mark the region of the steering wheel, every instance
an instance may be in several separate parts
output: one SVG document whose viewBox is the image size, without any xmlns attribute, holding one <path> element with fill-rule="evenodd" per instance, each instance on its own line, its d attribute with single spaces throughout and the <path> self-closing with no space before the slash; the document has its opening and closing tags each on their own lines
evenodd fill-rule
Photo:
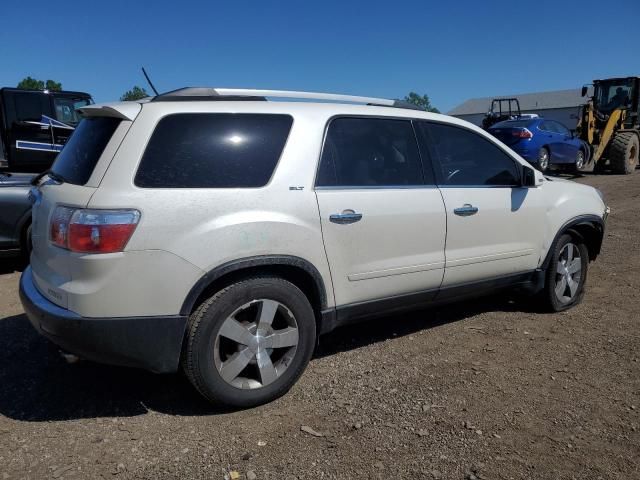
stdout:
<svg viewBox="0 0 640 480">
<path fill-rule="evenodd" d="M 456 169 L 454 170 L 448 174 L 446 179 L 447 183 L 451 183 L 450 182 L 459 172 L 460 174 L 460 169 Z"/>
</svg>

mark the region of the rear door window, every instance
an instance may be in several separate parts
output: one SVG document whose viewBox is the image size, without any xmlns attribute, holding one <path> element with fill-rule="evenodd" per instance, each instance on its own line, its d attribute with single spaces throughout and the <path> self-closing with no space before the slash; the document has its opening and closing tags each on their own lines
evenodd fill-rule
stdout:
<svg viewBox="0 0 640 480">
<path fill-rule="evenodd" d="M 159 121 L 145 151 L 135 177 L 135 185 L 144 188 L 251 188 L 262 187 L 268 183 L 285 146 L 293 121 L 292 116 L 276 114 L 195 114 L 170 114 Z"/>
<path fill-rule="evenodd" d="M 316 183 L 317 187 L 389 187 L 422 185 L 433 182 L 429 179 L 425 182 L 420 156 L 411 121 L 405 120 L 374 118 L 337 118 L 330 122 L 327 132 Z"/>
<path fill-rule="evenodd" d="M 90 117 L 81 121 L 57 157 L 52 167 L 52 171 L 62 177 L 65 182 L 78 185 L 85 185 L 89 179 L 99 159 L 119 124 L 121 120 L 117 118 L 105 117 Z"/>
</svg>

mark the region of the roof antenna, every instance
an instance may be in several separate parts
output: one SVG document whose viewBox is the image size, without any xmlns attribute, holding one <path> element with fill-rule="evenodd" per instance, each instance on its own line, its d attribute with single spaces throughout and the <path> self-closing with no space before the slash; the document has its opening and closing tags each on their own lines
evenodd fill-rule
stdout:
<svg viewBox="0 0 640 480">
<path fill-rule="evenodd" d="M 159 95 L 158 91 L 156 89 L 150 79 L 144 67 L 140 67 L 142 68 L 142 71 L 149 85 L 157 97 Z"/>
</svg>

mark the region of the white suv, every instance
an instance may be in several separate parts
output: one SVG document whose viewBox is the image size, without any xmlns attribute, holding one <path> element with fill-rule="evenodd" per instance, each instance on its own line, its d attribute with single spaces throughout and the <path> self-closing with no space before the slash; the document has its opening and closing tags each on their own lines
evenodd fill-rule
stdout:
<svg viewBox="0 0 640 480">
<path fill-rule="evenodd" d="M 260 404 L 282 395 L 295 383 L 310 360 L 319 335 L 364 317 L 464 298 L 512 286 L 538 295 L 549 309 L 557 311 L 575 305 L 582 298 L 588 265 L 600 252 L 607 210 L 599 192 L 591 187 L 545 177 L 507 147 L 475 126 L 458 119 L 419 111 L 390 100 L 301 92 L 190 88 L 139 101 L 82 107 L 84 118 L 47 175 L 41 176 L 33 190 L 33 254 L 19 286 L 23 305 L 35 328 L 61 347 L 89 359 L 171 373 L 181 365 L 197 389 L 209 400 L 242 407 Z"/>
</svg>

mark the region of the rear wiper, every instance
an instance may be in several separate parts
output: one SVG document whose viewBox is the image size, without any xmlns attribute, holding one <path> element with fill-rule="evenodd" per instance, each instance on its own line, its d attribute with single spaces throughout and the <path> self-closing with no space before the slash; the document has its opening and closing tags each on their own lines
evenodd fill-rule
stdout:
<svg viewBox="0 0 640 480">
<path fill-rule="evenodd" d="M 45 176 L 48 176 L 55 181 L 61 184 L 65 182 L 65 178 L 60 175 L 49 169 L 41 173 L 36 176 L 31 180 L 31 184 L 34 186 L 38 185 L 40 180 Z"/>
</svg>

